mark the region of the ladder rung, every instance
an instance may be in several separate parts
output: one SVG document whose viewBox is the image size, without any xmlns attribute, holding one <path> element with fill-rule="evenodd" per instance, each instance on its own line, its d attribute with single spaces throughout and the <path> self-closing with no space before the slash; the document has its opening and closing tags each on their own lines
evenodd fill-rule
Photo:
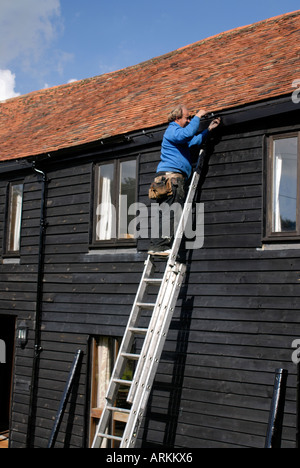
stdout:
<svg viewBox="0 0 300 468">
<path fill-rule="evenodd" d="M 145 279 L 145 283 L 146 282 L 150 284 L 160 285 L 162 283 L 163 279 L 147 278 L 149 279 Z"/>
<path fill-rule="evenodd" d="M 155 305 L 155 303 L 146 303 L 138 302 L 136 305 L 139 307 L 146 309 L 154 309 Z"/>
<path fill-rule="evenodd" d="M 122 357 L 124 357 L 128 359 L 134 360 L 138 360 L 140 356 L 139 354 L 123 353 L 121 353 Z"/>
<path fill-rule="evenodd" d="M 141 328 L 129 327 L 129 331 L 133 333 L 142 335 L 147 334 L 148 329 L 146 328 Z"/>
<path fill-rule="evenodd" d="M 114 378 L 116 379 L 113 379 L 113 383 L 114 382 L 122 385 L 129 386 L 132 384 L 132 381 L 128 380 L 118 379 Z"/>
<path fill-rule="evenodd" d="M 107 407 L 106 409 L 110 411 L 124 413 L 129 414 L 130 412 L 130 410 L 128 409 L 116 407 Z"/>
<path fill-rule="evenodd" d="M 102 433 L 98 433 L 97 436 L 103 438 L 113 440 L 122 441 L 122 438 L 120 437 L 115 436 L 107 434 Z"/>
</svg>

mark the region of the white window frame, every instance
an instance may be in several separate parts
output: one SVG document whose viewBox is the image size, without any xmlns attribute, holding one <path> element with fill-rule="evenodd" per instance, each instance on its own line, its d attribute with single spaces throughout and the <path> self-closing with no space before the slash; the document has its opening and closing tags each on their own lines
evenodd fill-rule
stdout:
<svg viewBox="0 0 300 468">
<path fill-rule="evenodd" d="M 121 214 L 123 210 L 121 204 L 122 200 L 121 193 L 121 172 L 122 164 L 133 161 L 135 162 L 135 173 L 131 175 L 135 176 L 135 201 L 137 201 L 138 171 L 138 157 L 126 157 L 128 158 L 116 159 L 95 164 L 93 174 L 93 184 L 94 188 L 93 201 L 92 226 L 91 247 L 105 247 L 110 246 L 114 247 L 123 246 L 136 246 L 136 240 L 131 235 L 127 234 L 120 235 L 121 223 Z M 112 174 L 112 184 L 108 177 L 100 182 L 101 168 L 111 165 L 113 169 Z M 106 202 L 108 207 L 112 205 L 112 210 L 102 205 Z"/>
<path fill-rule="evenodd" d="M 291 132 L 270 136 L 268 139 L 267 170 L 266 184 L 265 229 L 265 234 L 264 241 L 278 242 L 287 241 L 300 241 L 300 132 Z M 297 138 L 297 169 L 295 175 L 297 178 L 297 193 L 295 194 L 296 202 L 296 225 L 295 230 L 287 231 L 281 229 L 281 221 L 279 209 L 280 206 L 279 202 L 280 178 L 278 171 L 282 171 L 282 158 L 276 158 L 274 151 L 276 141 L 278 141 L 291 138 Z"/>
<path fill-rule="evenodd" d="M 23 209 L 24 188 L 24 184 L 20 181 L 15 181 L 8 184 L 7 198 L 6 219 L 6 228 L 5 239 L 4 252 L 5 256 L 17 257 L 20 256 L 21 238 L 22 215 Z M 17 193 L 17 189 L 20 192 Z M 18 189 L 15 187 L 19 187 Z"/>
</svg>

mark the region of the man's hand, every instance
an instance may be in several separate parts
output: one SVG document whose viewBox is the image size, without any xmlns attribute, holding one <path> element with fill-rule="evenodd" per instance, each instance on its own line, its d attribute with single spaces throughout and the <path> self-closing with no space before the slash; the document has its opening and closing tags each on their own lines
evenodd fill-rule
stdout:
<svg viewBox="0 0 300 468">
<path fill-rule="evenodd" d="M 211 131 L 219 126 L 221 122 L 221 120 L 218 116 L 218 118 L 214 119 L 210 124 L 208 128 L 209 131 Z"/>
<path fill-rule="evenodd" d="M 204 117 L 207 113 L 208 112 L 204 109 L 200 109 L 196 114 L 196 116 L 200 118 Z"/>
</svg>

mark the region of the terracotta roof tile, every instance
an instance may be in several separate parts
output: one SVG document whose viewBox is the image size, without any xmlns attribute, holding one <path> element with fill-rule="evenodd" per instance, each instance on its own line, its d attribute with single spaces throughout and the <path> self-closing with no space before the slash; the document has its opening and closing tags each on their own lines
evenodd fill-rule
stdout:
<svg viewBox="0 0 300 468">
<path fill-rule="evenodd" d="M 292 83 L 295 79 L 300 79 L 300 43 L 299 39 L 300 23 L 300 11 L 294 12 L 220 34 L 128 68 L 92 78 L 28 94 L 0 103 L 0 161 L 36 155 L 95 141 L 141 129 L 154 127 L 165 123 L 168 111 L 178 102 L 184 102 L 193 110 L 204 107 L 212 111 L 220 110 L 287 94 L 293 92 Z"/>
</svg>

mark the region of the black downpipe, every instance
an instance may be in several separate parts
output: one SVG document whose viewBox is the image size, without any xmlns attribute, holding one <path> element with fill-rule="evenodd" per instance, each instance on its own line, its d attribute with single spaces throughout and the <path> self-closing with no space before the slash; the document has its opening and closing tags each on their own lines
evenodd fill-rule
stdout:
<svg viewBox="0 0 300 468">
<path fill-rule="evenodd" d="M 288 372 L 288 371 L 280 368 L 275 370 L 275 379 L 274 383 L 273 394 L 270 411 L 266 439 L 265 444 L 265 448 L 281 448 L 281 441 L 283 424 L 285 401 Z"/>
<path fill-rule="evenodd" d="M 33 432 L 33 425 L 35 417 L 35 410 L 34 406 L 37 389 L 39 365 L 39 358 L 42 350 L 41 343 L 41 321 L 42 307 L 43 285 L 44 263 L 44 247 L 46 224 L 46 202 L 47 180 L 46 174 L 41 170 L 36 168 L 36 163 L 33 161 L 32 168 L 35 173 L 41 176 L 41 194 L 40 217 L 39 246 L 38 257 L 37 287 L 36 300 L 35 322 L 34 331 L 35 338 L 34 339 L 34 355 L 31 380 L 30 393 L 29 410 L 27 430 L 26 445 L 27 449 L 31 447 L 31 440 Z"/>
</svg>

